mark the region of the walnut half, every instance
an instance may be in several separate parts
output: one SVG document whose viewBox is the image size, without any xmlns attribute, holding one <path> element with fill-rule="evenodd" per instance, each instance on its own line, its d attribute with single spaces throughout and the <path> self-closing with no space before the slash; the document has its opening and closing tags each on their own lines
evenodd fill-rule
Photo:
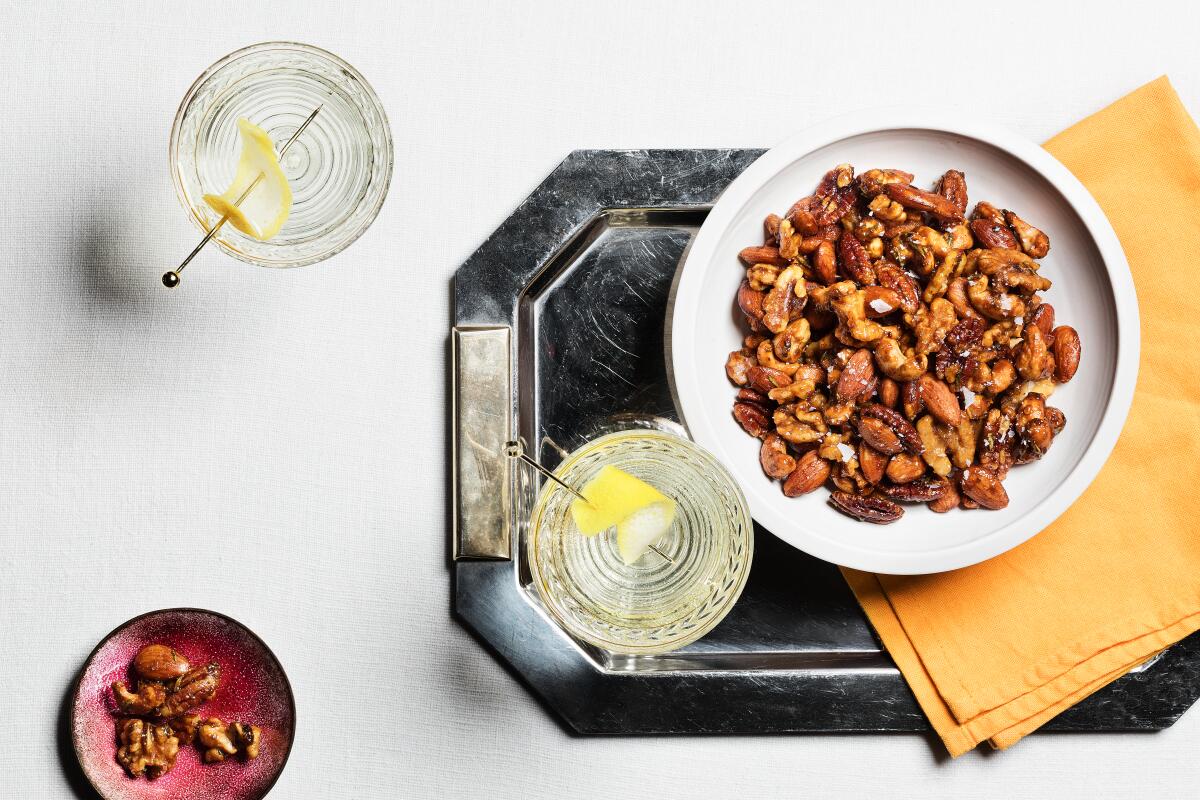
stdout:
<svg viewBox="0 0 1200 800">
<path fill-rule="evenodd" d="M 144 776 L 150 779 L 159 777 L 174 768 L 179 747 L 179 741 L 171 727 L 165 724 L 155 724 L 138 719 L 126 719 L 117 721 L 119 747 L 116 759 L 132 777 Z"/>
<path fill-rule="evenodd" d="M 218 718 L 205 719 L 196 730 L 197 747 L 202 751 L 202 758 L 207 763 L 222 763 L 227 757 L 238 755 L 247 760 L 252 760 L 258 757 L 261 744 L 261 730 L 256 726 L 235 722 L 228 725 Z"/>
</svg>

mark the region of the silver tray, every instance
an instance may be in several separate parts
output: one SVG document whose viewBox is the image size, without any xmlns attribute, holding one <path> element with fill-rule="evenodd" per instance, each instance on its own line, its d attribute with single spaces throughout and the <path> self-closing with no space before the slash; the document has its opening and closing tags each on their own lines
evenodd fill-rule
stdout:
<svg viewBox="0 0 1200 800">
<path fill-rule="evenodd" d="M 538 485 L 535 475 L 513 469 L 504 455 L 504 442 L 519 436 L 539 459 L 553 467 L 563 455 L 619 419 L 681 430 L 667 380 L 663 333 L 668 296 L 681 256 L 721 190 L 763 150 L 576 151 L 566 158 L 455 274 L 451 367 L 453 609 L 457 617 L 575 732 L 592 734 L 925 731 L 929 726 L 899 672 L 877 640 L 836 568 L 793 549 L 762 529 L 756 529 L 755 561 L 744 594 L 732 613 L 705 638 L 668 656 L 617 656 L 573 640 L 544 616 L 524 563 L 523 526 Z M 1056 718 L 1046 730 L 1153 730 L 1168 727 L 1200 696 L 1200 634 L 1195 634 Z"/>
</svg>

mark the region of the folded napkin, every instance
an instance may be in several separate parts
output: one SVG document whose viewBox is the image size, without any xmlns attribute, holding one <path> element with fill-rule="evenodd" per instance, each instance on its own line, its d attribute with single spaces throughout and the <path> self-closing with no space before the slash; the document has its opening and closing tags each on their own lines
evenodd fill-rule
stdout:
<svg viewBox="0 0 1200 800">
<path fill-rule="evenodd" d="M 1003 749 L 1164 648 L 1200 628 L 1200 336 L 1200 204 L 1200 133 L 1164 76 L 1054 137 L 1045 146 L 1087 186 L 1111 221 L 1129 259 L 1141 310 L 1141 356 L 1138 382 L 1130 414 L 1110 459 L 1092 485 L 1058 521 L 1020 547 L 984 563 L 947 573 L 923 576 L 888 576 L 843 569 L 844 575 L 950 753 L 957 757 L 985 739 Z"/>
</svg>

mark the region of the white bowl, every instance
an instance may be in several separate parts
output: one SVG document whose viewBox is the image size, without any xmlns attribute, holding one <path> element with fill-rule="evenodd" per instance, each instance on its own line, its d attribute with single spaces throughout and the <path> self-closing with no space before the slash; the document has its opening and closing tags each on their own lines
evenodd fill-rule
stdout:
<svg viewBox="0 0 1200 800">
<path fill-rule="evenodd" d="M 993 126 L 964 122 L 943 113 L 898 111 L 862 113 L 838 118 L 803 132 L 764 154 L 725 190 L 696 236 L 678 276 L 669 322 L 667 344 L 677 405 L 694 440 L 724 463 L 743 487 L 755 520 L 786 542 L 821 559 L 859 569 L 896 574 L 932 573 L 975 564 L 1015 547 L 1048 526 L 1085 490 L 1109 455 L 1128 413 L 1136 379 L 1139 349 L 1138 309 L 1131 273 L 1113 229 L 1091 195 L 1067 169 L 1039 146 Z M 965 172 L 971 206 L 980 199 L 1014 210 L 1049 234 L 1052 245 L 1041 272 L 1055 283 L 1044 296 L 1055 308 L 1058 323 L 1075 326 L 1082 341 L 1082 362 L 1074 380 L 1058 388 L 1050 402 L 1066 412 L 1067 426 L 1041 461 L 1013 468 L 1005 483 L 1011 502 L 1003 511 L 961 511 L 939 514 L 912 503 L 898 522 L 880 526 L 857 521 L 832 509 L 826 488 L 798 498 L 787 498 L 758 465 L 759 441 L 747 435 L 730 414 L 736 390 L 725 376 L 724 363 L 743 338 L 733 297 L 745 273 L 736 255 L 744 247 L 761 243 L 763 218 L 770 213 L 783 214 L 798 198 L 812 193 L 825 171 L 847 161 L 860 172 L 873 167 L 898 168 L 915 173 L 915 184 L 926 189 L 949 168 Z"/>
</svg>

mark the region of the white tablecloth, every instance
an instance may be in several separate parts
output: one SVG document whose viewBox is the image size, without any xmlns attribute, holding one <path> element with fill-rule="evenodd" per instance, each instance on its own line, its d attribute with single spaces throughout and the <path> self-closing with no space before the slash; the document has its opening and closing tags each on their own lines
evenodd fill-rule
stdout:
<svg viewBox="0 0 1200 800">
<path fill-rule="evenodd" d="M 1199 7 L 1183 2 L 1162 11 L 1135 4 L 949 3 L 924 13 L 913 4 L 667 3 L 242 3 L 0 3 L 0 466 L 0 742 L 0 797 L 71 798 L 58 719 L 72 676 L 97 640 L 123 619 L 153 608 L 189 605 L 223 610 L 250 625 L 276 650 L 295 684 L 300 725 L 292 760 L 274 794 L 285 798 L 820 796 L 1026 797 L 1040 792 L 1180 796 L 1200 782 L 1200 710 L 1157 735 L 1038 735 L 1003 754 L 979 753 L 948 763 L 940 745 L 916 735 L 641 739 L 573 739 L 449 616 L 446 513 L 448 280 L 456 267 L 568 151 L 586 147 L 768 146 L 814 119 L 910 97 L 1008 125 L 1038 141 L 1165 71 L 1193 109 L 1200 109 Z M 190 268 L 179 291 L 166 292 L 157 277 L 191 248 L 197 234 L 175 200 L 165 161 L 176 104 L 199 71 L 231 49 L 270 38 L 309 41 L 343 55 L 372 81 L 391 116 L 396 143 L 396 178 L 381 217 L 359 243 L 327 263 L 295 271 L 257 270 L 210 249 Z M 142 568 L 148 550 L 162 553 L 152 570 Z"/>
</svg>

